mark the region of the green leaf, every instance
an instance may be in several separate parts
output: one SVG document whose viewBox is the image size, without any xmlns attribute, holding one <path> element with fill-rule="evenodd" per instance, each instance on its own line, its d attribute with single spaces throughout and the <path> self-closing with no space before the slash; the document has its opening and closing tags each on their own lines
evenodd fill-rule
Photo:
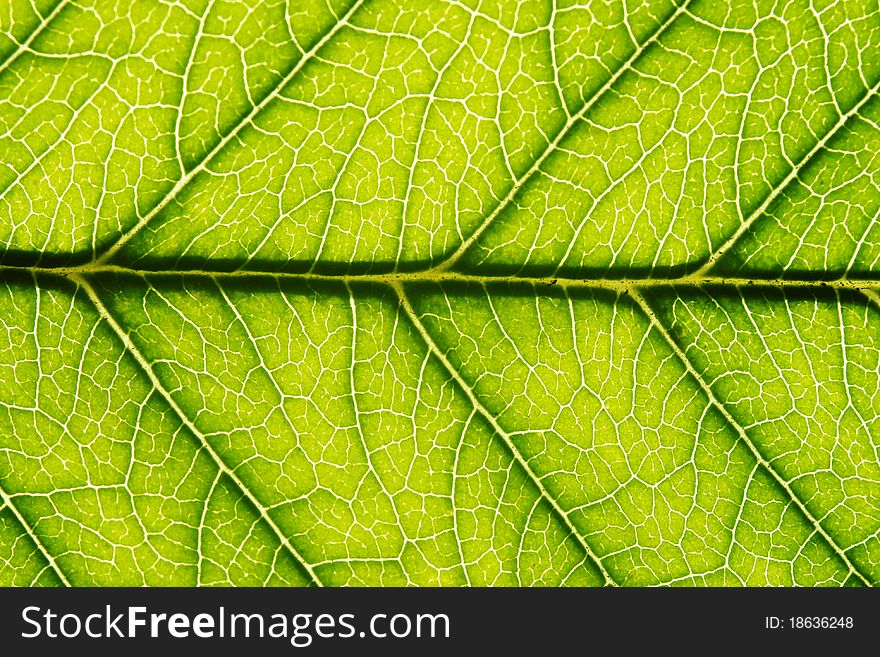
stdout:
<svg viewBox="0 0 880 657">
<path fill-rule="evenodd" d="M 13 0 L 0 13 L 0 482 L 0 585 L 880 585 L 880 267 L 880 10 L 864 2 L 655 0 L 638 3 L 554 0 L 182 0 Z"/>
</svg>

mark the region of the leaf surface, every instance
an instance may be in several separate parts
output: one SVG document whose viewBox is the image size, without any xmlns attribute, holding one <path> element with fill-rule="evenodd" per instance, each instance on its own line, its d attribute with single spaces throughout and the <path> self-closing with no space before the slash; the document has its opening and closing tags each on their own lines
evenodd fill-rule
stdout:
<svg viewBox="0 0 880 657">
<path fill-rule="evenodd" d="M 189 0 L 173 3 L 138 0 L 14 0 L 0 17 L 0 583 L 16 585 L 876 585 L 880 580 L 880 349 L 878 146 L 880 11 L 862 2 L 652 0 L 648 2 L 337 0 Z"/>
</svg>

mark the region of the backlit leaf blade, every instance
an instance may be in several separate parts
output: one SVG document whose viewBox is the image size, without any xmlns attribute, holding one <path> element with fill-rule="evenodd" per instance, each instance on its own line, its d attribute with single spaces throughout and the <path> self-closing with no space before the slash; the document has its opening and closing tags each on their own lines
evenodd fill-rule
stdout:
<svg viewBox="0 0 880 657">
<path fill-rule="evenodd" d="M 650 0 L 640 3 L 550 0 L 213 0 L 9 0 L 0 17 L 0 585 L 877 585 L 880 581 L 880 381 L 877 166 L 880 10 L 865 2 Z"/>
</svg>

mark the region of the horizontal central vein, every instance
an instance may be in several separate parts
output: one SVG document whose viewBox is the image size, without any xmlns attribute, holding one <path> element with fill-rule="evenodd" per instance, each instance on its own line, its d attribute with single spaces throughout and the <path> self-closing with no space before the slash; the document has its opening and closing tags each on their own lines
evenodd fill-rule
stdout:
<svg viewBox="0 0 880 657">
<path fill-rule="evenodd" d="M 841 278 L 828 280 L 802 279 L 770 279 L 692 274 L 674 278 L 589 278 L 530 276 L 499 276 L 433 271 L 400 273 L 331 275 L 327 274 L 260 271 L 162 270 L 136 269 L 113 265 L 85 265 L 79 267 L 61 268 L 0 266 L 0 277 L 5 272 L 13 273 L 46 274 L 76 279 L 82 276 L 127 275 L 143 278 L 205 278 L 219 280 L 235 279 L 256 280 L 282 280 L 305 283 L 373 283 L 394 286 L 400 284 L 425 282 L 430 283 L 460 283 L 484 285 L 531 285 L 537 287 L 583 288 L 600 288 L 623 292 L 640 288 L 683 286 L 723 286 L 739 288 L 756 287 L 855 290 L 862 291 L 880 288 L 880 279 Z"/>
</svg>

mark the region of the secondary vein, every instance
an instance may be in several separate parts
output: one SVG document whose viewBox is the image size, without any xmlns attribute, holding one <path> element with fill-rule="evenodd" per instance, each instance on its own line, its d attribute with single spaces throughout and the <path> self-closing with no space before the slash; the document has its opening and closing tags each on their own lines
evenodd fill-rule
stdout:
<svg viewBox="0 0 880 657">
<path fill-rule="evenodd" d="M 136 235 L 156 217 L 189 183 L 196 175 L 205 170 L 212 160 L 277 97 L 287 84 L 297 76 L 300 72 L 338 31 L 347 24 L 353 14 L 367 1 L 357 0 L 340 20 L 309 50 L 280 82 L 257 104 L 205 155 L 188 171 L 184 171 L 174 187 L 160 199 L 156 205 L 141 217 L 139 221 L 116 241 L 93 259 L 96 264 L 107 264 Z"/>
<path fill-rule="evenodd" d="M 69 0 L 60 0 L 51 12 L 45 16 L 42 20 L 30 34 L 7 59 L 0 63 L 0 76 L 23 54 L 29 51 L 30 47 L 38 36 L 43 33 L 48 26 L 53 22 L 69 2 Z"/>
<path fill-rule="evenodd" d="M 12 498 L 1 485 L 0 488 L 0 499 L 16 518 L 28 536 L 65 586 L 72 587 L 71 583 L 52 555 L 43 543 L 37 534 L 24 517 L 13 502 Z"/>
<path fill-rule="evenodd" d="M 87 295 L 103 320 L 105 320 L 150 380 L 154 388 L 166 401 L 183 424 L 199 441 L 221 472 L 229 478 L 254 507 L 281 543 L 297 561 L 317 586 L 323 585 L 311 566 L 293 545 L 269 514 L 267 509 L 241 480 L 232 468 L 230 468 L 175 400 L 156 375 L 148 361 L 133 342 L 129 335 L 121 326 L 100 298 L 92 285 L 85 277 L 77 276 L 72 279 Z"/>
<path fill-rule="evenodd" d="M 430 351 L 435 355 L 459 387 L 466 395 L 474 408 L 487 420 L 495 432 L 502 440 L 516 461 L 539 491 L 540 496 L 544 498 L 602 575 L 607 586 L 618 586 L 617 582 L 610 574 L 598 556 L 552 495 L 548 491 L 511 439 L 509 435 L 479 400 L 475 393 L 440 349 L 421 321 L 411 304 L 401 284 L 392 285 L 400 301 L 401 306 Z"/>
<path fill-rule="evenodd" d="M 745 219 L 733 234 L 728 237 L 721 245 L 712 252 L 707 260 L 695 273 L 700 275 L 709 273 L 724 254 L 728 252 L 751 227 L 766 211 L 769 207 L 798 177 L 803 169 L 824 150 L 829 141 L 842 131 L 851 119 L 856 116 L 862 109 L 880 89 L 880 79 L 876 84 L 865 92 L 858 101 L 847 113 L 843 114 L 827 133 L 817 141 L 813 148 L 804 155 L 784 178 L 771 188 L 763 200 Z"/>
<path fill-rule="evenodd" d="M 568 120 L 527 171 L 515 181 L 509 192 L 483 220 L 480 224 L 462 243 L 454 252 L 432 268 L 436 271 L 447 271 L 452 268 L 512 201 L 523 187 L 539 170 L 541 166 L 578 123 L 633 65 L 642 55 L 686 10 L 691 0 L 686 0 L 641 44 L 637 47 L 631 55 L 597 91 L 587 100 L 579 111 L 571 115 Z"/>
<path fill-rule="evenodd" d="M 704 380 L 682 348 L 660 321 L 649 304 L 637 289 L 632 289 L 629 294 L 639 306 L 650 322 L 671 348 L 687 371 L 695 380 L 709 400 L 711 404 L 717 408 L 725 420 L 738 435 L 757 461 L 774 480 L 788 495 L 803 516 L 843 562 L 850 573 L 855 575 L 866 586 L 872 586 L 870 580 L 854 565 L 845 552 L 828 533 L 791 488 L 787 482 L 764 456 L 742 426 L 718 399 L 712 389 Z"/>
</svg>

